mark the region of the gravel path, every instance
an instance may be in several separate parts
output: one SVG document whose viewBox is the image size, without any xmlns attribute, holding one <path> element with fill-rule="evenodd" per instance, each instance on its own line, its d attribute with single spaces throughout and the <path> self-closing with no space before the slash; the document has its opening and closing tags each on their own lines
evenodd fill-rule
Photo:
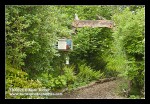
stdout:
<svg viewBox="0 0 150 104">
<path fill-rule="evenodd" d="M 89 98 L 96 99 L 123 99 L 124 97 L 119 96 L 117 93 L 118 87 L 121 81 L 120 79 L 116 79 L 118 80 L 108 81 L 110 82 L 99 83 L 93 86 L 79 90 L 71 92 L 72 93 L 67 93 L 60 97 L 61 98 L 66 98 L 81 99 L 91 99 Z"/>
</svg>

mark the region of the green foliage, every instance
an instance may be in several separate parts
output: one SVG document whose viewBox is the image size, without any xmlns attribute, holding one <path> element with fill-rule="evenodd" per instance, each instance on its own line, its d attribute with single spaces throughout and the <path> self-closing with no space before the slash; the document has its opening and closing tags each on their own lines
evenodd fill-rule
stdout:
<svg viewBox="0 0 150 104">
<path fill-rule="evenodd" d="M 68 85 L 68 90 L 70 91 L 79 87 L 87 85 L 87 82 L 80 82 L 77 80 L 72 84 Z"/>
<path fill-rule="evenodd" d="M 74 66 L 69 67 L 65 66 L 67 67 L 64 67 L 63 71 L 64 69 L 64 75 L 66 78 L 67 84 L 71 84 L 74 83 L 75 79 L 76 81 L 76 77 L 74 71 Z"/>
<path fill-rule="evenodd" d="M 46 74 L 48 73 L 43 73 L 36 78 L 41 82 L 42 82 L 42 85 L 47 88 L 50 88 L 49 81 L 49 80 L 53 78 L 53 76 L 51 75 Z"/>
<path fill-rule="evenodd" d="M 61 89 L 65 87 L 66 87 L 67 84 L 66 77 L 62 75 L 63 76 L 59 76 L 55 78 L 50 79 L 48 84 L 49 86 L 49 88 L 50 86 L 52 90 Z"/>
<path fill-rule="evenodd" d="M 6 14 L 5 12 L 6 18 L 6 52 L 7 56 L 6 56 L 11 62 L 11 64 L 15 67 L 20 67 L 24 69 L 29 75 L 30 79 L 31 78 L 35 77 L 42 72 L 51 72 L 53 68 L 54 69 L 55 69 L 57 65 L 55 65 L 54 61 L 54 57 L 59 55 L 55 49 L 54 46 L 58 37 L 70 37 L 71 29 L 71 23 L 74 18 L 74 13 L 77 13 L 81 19 L 90 19 L 94 20 L 97 19 L 97 15 L 102 15 L 108 19 L 110 19 L 111 13 L 110 13 L 108 8 L 104 6 L 6 6 Z M 72 55 L 71 61 L 75 57 L 79 55 L 82 55 L 77 58 L 81 60 L 83 55 L 85 60 L 87 60 L 88 64 L 91 64 L 92 68 L 96 68 L 99 69 L 105 66 L 105 63 L 102 59 L 95 57 L 102 51 L 104 51 L 106 45 L 107 48 L 109 40 L 105 34 L 109 34 L 109 31 L 105 31 L 101 32 L 101 29 L 98 28 L 92 29 L 85 28 L 80 30 L 78 35 L 80 38 L 76 40 L 77 39 L 74 40 L 76 44 L 80 43 L 80 47 L 76 47 L 75 50 L 74 55 Z M 93 63 L 91 63 L 91 56 L 89 55 L 93 55 Z M 82 39 L 84 39 L 82 44 L 78 41 Z M 104 43 L 105 43 L 104 48 L 100 46 Z M 100 62 L 104 63 L 104 65 L 100 65 L 99 62 Z M 103 35 L 106 39 L 104 42 Z M 97 62 L 96 66 L 93 64 Z M 81 49 L 81 51 L 78 50 Z M 31 74 L 34 73 L 36 74 Z"/>
<path fill-rule="evenodd" d="M 85 65 L 86 64 L 84 64 L 79 67 L 80 71 L 79 69 L 80 72 L 75 76 L 74 70 L 74 66 L 69 66 L 71 67 L 66 66 L 63 68 L 64 74 L 62 75 L 57 76 L 59 77 L 53 77 L 50 75 L 48 76 L 47 74 L 43 74 L 43 77 L 39 79 L 43 84 L 45 87 L 50 88 L 55 91 L 55 90 L 62 89 L 66 87 L 68 87 L 72 89 L 72 88 L 76 88 L 77 87 L 82 86 L 93 80 L 99 79 L 99 78 L 103 76 L 103 73 L 100 73 L 100 71 L 93 71 L 90 67 Z"/>
<path fill-rule="evenodd" d="M 56 77 L 54 77 L 51 75 L 48 76 L 48 74 L 42 74 L 42 76 L 38 78 L 44 85 L 45 87 L 50 88 L 53 90 L 60 89 L 67 87 L 67 85 L 73 84 L 76 79 L 76 76 L 74 74 L 73 69 L 74 71 L 74 66 L 68 67 L 67 66 L 63 68 L 64 74 L 62 75 L 60 75 Z"/>
<path fill-rule="evenodd" d="M 141 65 L 144 63 L 140 62 L 142 63 L 133 63 L 129 65 L 133 65 L 129 67 L 131 68 L 129 69 L 127 74 L 128 78 L 132 81 L 131 92 L 130 91 L 131 94 L 140 95 L 141 97 L 141 92 L 144 88 L 144 76 L 145 76 L 143 68 L 144 68 L 144 65 Z"/>
<path fill-rule="evenodd" d="M 145 36 L 144 38 L 145 32 L 145 16 L 145 8 L 138 8 L 133 11 L 130 11 L 130 8 L 126 7 L 122 12 L 119 12 L 112 16 L 116 24 L 116 29 L 115 27 L 113 35 L 114 41 L 113 45 L 114 44 L 111 49 L 113 54 L 109 56 L 108 61 L 109 59 L 109 63 L 107 65 L 108 68 L 111 69 L 115 70 L 119 72 L 124 76 L 130 80 L 131 80 L 132 84 L 131 89 L 131 93 L 134 94 L 138 93 L 140 95 L 141 90 L 144 88 L 144 58 Z M 136 89 L 136 91 L 132 91 L 135 89 Z"/>
<path fill-rule="evenodd" d="M 130 95 L 130 97 L 128 98 L 135 99 L 140 99 L 140 96 Z"/>
<path fill-rule="evenodd" d="M 74 81 L 72 82 L 74 83 L 69 83 L 68 85 L 68 89 L 69 91 L 73 89 L 75 89 L 81 86 L 85 86 L 87 84 L 91 81 L 99 79 L 103 77 L 103 73 L 102 73 L 99 71 L 92 71 L 94 70 L 90 68 L 92 67 L 90 67 L 85 64 L 81 64 L 80 66 L 79 64 L 79 73 L 74 77 L 76 77 Z"/>
<path fill-rule="evenodd" d="M 58 55 L 57 51 L 54 47 L 55 44 L 58 38 L 64 36 L 68 36 L 70 31 L 67 27 L 62 26 L 62 24 L 66 23 L 63 21 L 63 14 L 60 14 L 60 12 L 58 8 L 54 6 L 6 6 L 6 14 L 5 12 L 6 18 L 6 52 L 7 56 L 5 57 L 10 60 L 12 65 L 17 68 L 22 68 L 27 72 L 29 73 L 29 77 L 37 77 L 32 74 L 32 73 L 36 73 L 35 75 L 39 74 L 44 71 L 46 72 L 52 69 L 50 65 L 53 61 L 52 62 L 53 57 Z"/>
<path fill-rule="evenodd" d="M 111 34 L 111 30 L 104 28 L 103 29 L 97 28 L 90 28 L 86 27 L 84 28 L 78 29 L 78 33 L 77 36 L 73 37 L 74 43 L 74 50 L 71 54 L 71 61 L 78 63 L 80 59 L 81 60 L 85 60 L 86 63 L 94 69 L 96 70 L 100 70 L 104 69 L 106 65 L 106 61 L 104 60 L 102 56 L 106 50 L 107 51 L 109 49 L 112 39 Z M 108 54 L 109 52 L 110 51 L 106 52 Z"/>
<path fill-rule="evenodd" d="M 70 57 L 70 62 L 77 65 L 80 61 L 81 60 L 85 60 L 85 62 L 95 70 L 101 70 L 105 68 L 106 64 L 105 60 L 101 57 L 104 52 L 108 50 L 111 43 L 112 39 L 111 35 L 112 33 L 111 29 L 103 28 L 91 28 L 85 27 L 83 28 L 77 28 L 77 31 L 75 35 L 72 35 L 73 43 L 74 43 L 73 52 L 71 52 Z M 110 19 L 112 14 L 111 14 L 110 10 L 115 7 L 111 6 L 109 7 L 107 6 L 60 6 L 61 10 L 64 14 L 64 11 L 68 16 L 67 21 L 71 23 L 73 21 L 75 13 L 77 13 L 80 20 L 98 20 L 98 19 L 97 15 L 102 16 L 109 20 Z"/>
<path fill-rule="evenodd" d="M 6 84 L 8 85 L 6 87 L 7 91 L 10 86 L 20 87 L 24 88 L 25 87 L 38 87 L 37 82 L 28 79 L 39 79 L 46 88 L 59 89 L 71 86 L 74 87 L 84 85 L 90 81 L 100 78 L 120 75 L 125 77 L 132 81 L 133 85 L 132 84 L 133 89 L 139 87 L 139 92 L 143 89 L 144 81 L 144 69 L 145 55 L 144 51 L 145 37 L 144 38 L 145 32 L 145 6 L 138 6 L 134 5 L 130 6 L 126 5 L 118 6 L 15 6 L 7 5 L 5 14 L 6 32 L 6 62 L 9 63 L 13 67 L 7 66 L 6 75 Z M 102 16 L 109 20 L 113 20 L 116 26 L 112 29 L 104 28 L 90 28 L 86 27 L 82 28 L 77 28 L 76 34 L 72 35 L 73 30 L 71 25 L 74 19 L 74 14 L 77 13 L 80 20 L 97 20 L 98 16 Z M 70 62 L 71 66 L 65 66 L 65 52 L 58 52 L 55 47 L 58 38 L 63 38 L 61 37 L 72 38 L 74 44 L 73 51 L 67 53 L 70 58 Z M 74 71 L 76 71 L 76 76 L 74 72 Z"/>
<path fill-rule="evenodd" d="M 92 67 L 90 67 L 85 64 L 82 65 L 80 65 L 79 68 L 79 73 L 77 75 L 78 80 L 81 82 L 87 82 L 101 78 L 103 75 L 104 74 L 99 71 L 92 71 L 94 70 L 90 68 Z"/>
<path fill-rule="evenodd" d="M 11 66 L 6 64 L 6 98 L 15 98 L 28 97 L 26 96 L 13 96 L 9 95 L 10 91 L 9 88 L 40 88 L 42 87 L 42 83 L 38 80 L 28 80 L 28 75 L 27 73 L 20 70 L 21 69 L 16 69 Z"/>
</svg>

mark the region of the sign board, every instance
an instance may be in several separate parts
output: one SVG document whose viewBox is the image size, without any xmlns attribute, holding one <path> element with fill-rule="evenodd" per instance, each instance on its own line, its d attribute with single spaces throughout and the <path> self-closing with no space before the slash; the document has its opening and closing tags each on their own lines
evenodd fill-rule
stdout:
<svg viewBox="0 0 150 104">
<path fill-rule="evenodd" d="M 66 50 L 66 40 L 64 39 L 62 39 L 58 41 L 58 49 L 62 50 Z"/>
<path fill-rule="evenodd" d="M 74 22 L 73 20 L 72 26 L 76 28 L 79 27 L 94 27 L 92 28 L 97 27 L 102 27 L 113 28 L 114 24 L 113 21 L 107 20 L 75 20 Z"/>
<path fill-rule="evenodd" d="M 71 39 L 59 39 L 58 42 L 58 50 L 66 51 L 73 50 L 73 43 Z"/>
</svg>

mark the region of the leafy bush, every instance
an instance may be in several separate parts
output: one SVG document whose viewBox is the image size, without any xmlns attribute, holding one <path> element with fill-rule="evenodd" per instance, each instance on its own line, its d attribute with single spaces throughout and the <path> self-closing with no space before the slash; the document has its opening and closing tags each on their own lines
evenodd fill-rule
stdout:
<svg viewBox="0 0 150 104">
<path fill-rule="evenodd" d="M 101 77 L 103 77 L 103 73 L 100 73 L 100 71 L 92 71 L 94 70 L 90 68 L 92 67 L 86 66 L 88 65 L 81 63 L 83 64 L 78 65 L 79 67 L 79 73 L 75 76 L 74 76 L 73 80 L 74 78 L 73 83 L 70 84 L 69 82 L 68 89 L 69 91 L 78 87 L 83 86 L 89 83 L 90 81 L 98 79 Z"/>
<path fill-rule="evenodd" d="M 77 80 L 72 84 L 68 85 L 68 90 L 70 91 L 77 88 L 81 86 L 84 86 L 88 83 L 86 82 L 80 82 Z"/>
<path fill-rule="evenodd" d="M 67 80 L 67 84 L 71 84 L 74 83 L 75 79 L 76 81 L 76 76 L 73 74 L 75 74 L 74 71 L 74 66 L 69 67 L 65 66 L 67 67 L 64 67 L 63 71 L 64 69 L 64 76 L 65 76 Z"/>
<path fill-rule="evenodd" d="M 74 74 L 73 69 L 74 71 L 74 66 L 69 67 L 65 66 L 63 69 L 64 73 L 63 75 L 60 75 L 56 77 L 54 75 L 50 74 L 48 75 L 47 73 L 43 73 L 39 76 L 38 77 L 37 79 L 41 81 L 44 87 L 49 88 L 53 89 L 51 90 L 56 90 L 61 89 L 66 87 L 70 84 L 74 83 L 75 79 L 76 81 L 76 76 Z"/>
<path fill-rule="evenodd" d="M 104 72 L 103 78 L 104 77 L 108 78 L 111 77 L 117 77 L 119 73 L 120 72 L 115 71 L 117 70 L 106 69 Z"/>
<path fill-rule="evenodd" d="M 110 65 L 110 67 L 115 66 L 116 66 L 117 71 L 118 71 L 132 82 L 132 84 L 133 85 L 129 86 L 131 96 L 132 95 L 141 95 L 140 93 L 144 88 L 144 65 L 145 59 L 144 54 L 145 56 L 144 50 L 145 46 L 145 39 L 144 34 L 145 36 L 145 8 L 139 8 L 134 10 L 134 14 L 133 11 L 130 11 L 130 8 L 126 7 L 128 8 L 125 9 L 121 12 L 114 15 L 113 18 L 115 22 L 117 25 L 113 34 L 112 33 L 114 40 L 114 47 L 112 47 L 112 52 L 114 55 L 113 60 L 107 65 Z"/>
<path fill-rule="evenodd" d="M 144 72 L 143 68 L 140 68 L 145 66 L 141 65 L 136 65 L 139 64 L 143 64 L 141 63 L 132 63 L 130 67 L 130 69 L 129 69 L 127 74 L 132 83 L 130 94 L 137 95 L 141 95 L 142 93 L 141 92 L 144 88 Z"/>
<path fill-rule="evenodd" d="M 92 69 L 88 66 L 85 64 L 83 64 L 79 66 L 79 72 L 77 76 L 78 80 L 80 80 L 82 82 L 83 81 L 87 82 L 98 79 L 103 76 L 103 75 L 104 74 L 99 71 L 93 71 L 93 69 Z"/>
<path fill-rule="evenodd" d="M 74 66 L 67 67 L 66 65 L 63 69 L 64 73 L 64 74 L 57 77 L 53 77 L 55 78 L 51 77 L 51 78 L 47 84 L 44 84 L 48 86 L 46 87 L 51 87 L 52 90 L 56 90 L 61 89 L 67 87 L 75 88 L 81 86 L 82 86 L 93 80 L 99 79 L 99 78 L 103 76 L 103 73 L 100 73 L 100 71 L 94 71 L 88 66 L 85 65 L 87 64 L 83 64 L 79 66 L 79 71 L 80 71 L 75 77 L 74 72 Z"/>
<path fill-rule="evenodd" d="M 66 87 L 67 83 L 66 78 L 63 74 L 62 76 L 60 76 L 53 78 L 49 81 L 48 86 L 51 87 L 52 90 L 55 90 L 60 89 Z"/>
<path fill-rule="evenodd" d="M 51 87 L 53 90 L 57 89 L 61 89 L 68 86 L 70 84 L 74 83 L 75 79 L 76 81 L 76 76 L 74 74 L 73 69 L 74 71 L 74 66 L 68 67 L 66 66 L 63 68 L 64 74 L 54 78 L 51 77 L 51 78 L 47 84 L 47 86 Z"/>
<path fill-rule="evenodd" d="M 12 98 L 16 97 L 14 98 L 20 98 L 25 96 L 10 96 L 9 92 L 10 93 L 9 87 L 10 88 L 40 88 L 42 87 L 42 83 L 41 82 L 37 80 L 38 81 L 32 80 L 28 80 L 28 75 L 27 73 L 22 71 L 18 69 L 13 68 L 9 65 L 6 65 L 6 98 Z"/>
<path fill-rule="evenodd" d="M 41 76 L 38 77 L 38 79 L 42 82 L 44 87 L 49 88 L 51 88 L 53 90 L 62 88 L 66 86 L 66 77 L 63 75 L 56 77 L 51 76 L 53 75 L 49 75 L 46 73 L 42 73 Z"/>
<path fill-rule="evenodd" d="M 53 76 L 51 75 L 46 74 L 48 73 L 43 73 L 36 78 L 40 81 L 41 81 L 44 87 L 49 88 L 51 86 L 49 84 L 49 80 L 53 78 Z"/>
</svg>

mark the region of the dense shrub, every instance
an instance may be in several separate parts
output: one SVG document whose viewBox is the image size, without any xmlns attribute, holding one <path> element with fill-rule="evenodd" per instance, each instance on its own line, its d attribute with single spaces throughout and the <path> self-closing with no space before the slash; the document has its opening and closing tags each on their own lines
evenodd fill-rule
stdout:
<svg viewBox="0 0 150 104">
<path fill-rule="evenodd" d="M 64 69 L 64 76 L 65 76 L 67 80 L 67 84 L 71 84 L 74 83 L 75 79 L 76 80 L 75 72 L 74 74 L 74 68 L 76 67 L 73 66 L 69 67 L 65 66 L 67 67 L 64 67 L 63 71 Z"/>
<path fill-rule="evenodd" d="M 43 73 L 36 78 L 41 82 L 42 82 L 43 86 L 47 88 L 50 88 L 49 81 L 50 80 L 54 77 L 51 75 L 46 74 L 48 73 Z"/>
<path fill-rule="evenodd" d="M 99 71 L 95 71 L 92 69 L 90 69 L 92 68 L 86 65 L 87 64 L 83 64 L 79 66 L 79 72 L 77 76 L 78 80 L 80 80 L 82 83 L 82 81 L 85 82 L 83 81 L 87 82 L 98 79 L 103 76 L 103 75 L 104 74 Z"/>
<path fill-rule="evenodd" d="M 50 79 L 48 83 L 47 83 L 49 86 L 53 91 L 59 89 L 65 88 L 67 84 L 66 78 L 63 74 L 62 76 L 60 76 Z"/>
<path fill-rule="evenodd" d="M 9 95 L 10 91 L 9 88 L 42 88 L 42 83 L 40 81 L 36 80 L 37 81 L 33 80 L 28 80 L 28 75 L 27 73 L 20 70 L 21 69 L 16 69 L 10 66 L 11 65 L 6 65 L 6 98 L 12 98 L 16 97 L 14 98 L 20 98 L 25 96 L 11 96 Z"/>
<path fill-rule="evenodd" d="M 130 80 L 130 84 L 131 83 L 129 87 L 130 91 L 129 91 L 131 95 L 142 95 L 140 94 L 144 87 L 144 73 L 145 67 L 144 69 L 145 55 L 144 51 L 145 45 L 145 8 L 143 8 L 139 7 L 133 11 L 130 11 L 130 8 L 125 8 L 122 12 L 118 13 L 116 13 L 113 17 L 114 20 L 117 25 L 115 29 L 114 28 L 114 33 L 112 34 L 114 39 L 114 45 L 112 48 L 113 57 L 110 59 L 113 59 L 108 61 L 110 61 L 109 64 L 111 68 L 116 70 L 120 72 L 122 75 Z"/>
<path fill-rule="evenodd" d="M 56 77 L 55 77 L 51 75 L 46 74 L 48 73 L 43 73 L 38 79 L 42 82 L 45 87 L 50 88 L 53 90 L 61 89 L 66 87 L 70 84 L 73 84 L 76 79 L 76 76 L 74 74 L 74 66 L 69 67 L 65 66 L 63 69 L 64 72 L 63 75 L 60 75 Z"/>
</svg>

